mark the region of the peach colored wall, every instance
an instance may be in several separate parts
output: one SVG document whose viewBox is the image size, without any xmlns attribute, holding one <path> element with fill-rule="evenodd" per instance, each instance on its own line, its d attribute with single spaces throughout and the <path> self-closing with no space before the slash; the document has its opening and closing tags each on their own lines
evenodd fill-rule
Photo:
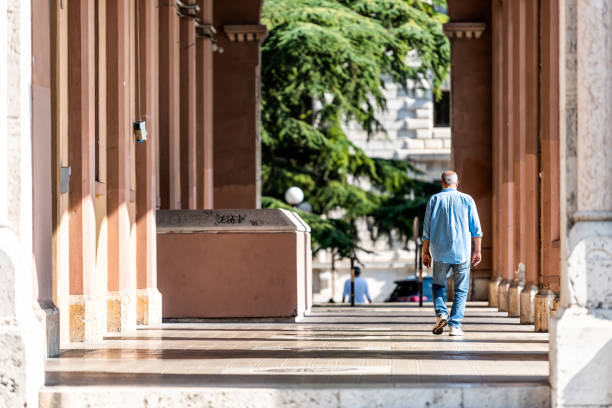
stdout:
<svg viewBox="0 0 612 408">
<path fill-rule="evenodd" d="M 170 233 L 157 235 L 158 259 L 158 287 L 164 299 L 162 313 L 164 318 L 265 317 L 289 317 L 296 314 L 298 307 L 298 298 L 304 298 L 303 294 L 298 295 L 298 288 L 305 290 L 305 284 L 298 279 L 304 279 L 304 258 L 300 266 L 299 258 L 304 256 L 297 254 L 304 249 L 298 245 L 305 234 L 299 233 L 234 233 Z"/>
<path fill-rule="evenodd" d="M 452 22 L 485 22 L 487 27 L 479 39 L 452 39 L 451 76 L 451 100 L 452 154 L 453 166 L 459 176 L 460 184 L 459 189 L 473 197 L 476 202 L 483 230 L 482 248 L 483 262 L 472 272 L 473 280 L 489 280 L 492 272 L 492 226 L 492 181 L 493 169 L 492 144 L 491 43 L 491 3 L 478 0 L 449 0 L 449 14 Z M 485 291 L 475 297 L 482 299 Z"/>
</svg>

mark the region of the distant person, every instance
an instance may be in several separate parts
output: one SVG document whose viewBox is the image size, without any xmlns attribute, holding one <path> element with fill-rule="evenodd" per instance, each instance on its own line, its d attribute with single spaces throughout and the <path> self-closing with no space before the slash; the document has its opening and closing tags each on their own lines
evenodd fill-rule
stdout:
<svg viewBox="0 0 612 408">
<path fill-rule="evenodd" d="M 354 267 L 355 279 L 354 278 L 355 298 L 355 303 L 366 304 L 366 298 L 368 302 L 372 303 L 372 301 L 369 293 L 367 281 L 363 278 L 360 277 L 361 273 L 361 269 L 358 267 Z M 349 297 L 348 298 L 350 302 L 351 286 L 351 279 L 349 278 L 345 281 L 342 299 L 342 303 L 345 303 L 345 298 Z"/>
<path fill-rule="evenodd" d="M 463 336 L 462 324 L 469 285 L 470 262 L 473 267 L 481 262 L 481 242 L 482 232 L 476 206 L 472 197 L 456 190 L 459 183 L 457 174 L 451 170 L 443 172 L 441 179 L 442 191 L 432 196 L 427 205 L 423 228 L 423 264 L 430 268 L 433 256 L 433 283 L 432 287 L 435 311 L 437 318 L 432 332 L 437 335 L 442 334 L 444 327 L 448 324 L 450 328 L 450 336 Z M 446 279 L 449 269 L 453 269 L 454 277 L 454 297 L 450 317 L 450 321 L 446 303 Z M 472 238 L 474 242 L 474 249 L 472 253 Z"/>
</svg>

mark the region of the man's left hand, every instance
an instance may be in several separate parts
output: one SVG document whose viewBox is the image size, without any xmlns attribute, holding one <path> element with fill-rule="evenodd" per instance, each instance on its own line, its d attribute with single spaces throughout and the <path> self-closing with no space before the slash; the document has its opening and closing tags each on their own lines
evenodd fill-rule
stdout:
<svg viewBox="0 0 612 408">
<path fill-rule="evenodd" d="M 481 261 L 481 253 L 479 252 L 474 252 L 472 256 L 471 262 L 473 267 L 477 266 Z"/>
</svg>

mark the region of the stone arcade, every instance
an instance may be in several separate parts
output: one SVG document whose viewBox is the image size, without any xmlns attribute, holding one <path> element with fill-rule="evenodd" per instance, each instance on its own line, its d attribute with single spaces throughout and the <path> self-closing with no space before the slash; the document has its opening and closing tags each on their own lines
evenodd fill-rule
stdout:
<svg viewBox="0 0 612 408">
<path fill-rule="evenodd" d="M 158 265 L 156 210 L 213 210 L 243 208 L 254 212 L 260 205 L 259 48 L 267 33 L 260 24 L 261 0 L 201 0 L 196 1 L 108 0 L 0 0 L 0 400 L 3 406 L 38 406 L 45 361 L 70 344 L 97 345 L 107 333 L 125 334 L 139 327 L 160 326 L 165 301 L 156 280 L 175 271 Z M 612 405 L 612 205 L 612 142 L 612 2 L 608 0 L 449 0 L 450 22 L 444 27 L 452 43 L 452 160 L 466 191 L 476 198 L 484 228 L 483 265 L 473 272 L 475 285 L 488 294 L 489 305 L 542 331 L 550 331 L 550 403 L 558 407 Z M 286 291 L 295 292 L 296 314 L 307 310 L 309 259 L 303 257 L 309 229 L 294 218 L 296 276 Z M 144 143 L 136 143 L 131 124 L 144 119 L 149 137 Z M 232 248 L 219 245 L 219 256 L 231 256 Z M 250 269 L 238 266 L 234 278 L 241 279 Z M 256 238 L 258 225 L 247 232 Z M 257 301 L 268 302 L 265 292 Z"/>
</svg>

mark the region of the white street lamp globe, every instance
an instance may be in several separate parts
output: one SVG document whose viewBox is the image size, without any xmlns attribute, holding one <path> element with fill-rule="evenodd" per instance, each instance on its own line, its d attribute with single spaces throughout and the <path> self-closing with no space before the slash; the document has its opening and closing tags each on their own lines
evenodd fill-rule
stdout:
<svg viewBox="0 0 612 408">
<path fill-rule="evenodd" d="M 299 209 L 305 212 L 311 213 L 313 210 L 312 206 L 309 202 L 305 201 L 298 205 L 298 209 Z"/>
<path fill-rule="evenodd" d="M 303 200 L 304 198 L 304 194 L 302 190 L 298 187 L 294 186 L 287 189 L 287 190 L 285 194 L 285 199 L 288 204 L 292 205 L 296 205 L 300 204 Z"/>
</svg>

